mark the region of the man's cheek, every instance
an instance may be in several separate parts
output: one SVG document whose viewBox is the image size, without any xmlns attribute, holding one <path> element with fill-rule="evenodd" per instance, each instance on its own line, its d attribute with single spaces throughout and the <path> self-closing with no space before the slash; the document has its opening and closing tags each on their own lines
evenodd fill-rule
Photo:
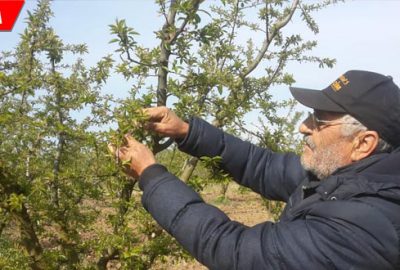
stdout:
<svg viewBox="0 0 400 270">
<path fill-rule="evenodd" d="M 309 157 L 312 153 L 313 152 L 311 147 L 309 145 L 305 144 L 303 147 L 303 150 L 302 155 L 305 157 Z"/>
</svg>

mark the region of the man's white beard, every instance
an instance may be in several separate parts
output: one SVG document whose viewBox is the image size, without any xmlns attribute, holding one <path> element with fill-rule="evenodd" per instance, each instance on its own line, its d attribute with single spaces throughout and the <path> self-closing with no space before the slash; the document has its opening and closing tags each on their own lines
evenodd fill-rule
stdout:
<svg viewBox="0 0 400 270">
<path fill-rule="evenodd" d="M 338 149 L 342 149 L 339 146 L 341 142 L 330 144 L 324 147 L 316 147 L 312 141 L 310 137 L 306 137 L 305 140 L 307 144 L 312 150 L 311 156 L 306 160 L 302 154 L 301 159 L 301 163 L 304 169 L 314 174 L 318 179 L 322 180 L 326 178 L 331 175 L 334 171 L 343 166 L 343 153 Z"/>
</svg>

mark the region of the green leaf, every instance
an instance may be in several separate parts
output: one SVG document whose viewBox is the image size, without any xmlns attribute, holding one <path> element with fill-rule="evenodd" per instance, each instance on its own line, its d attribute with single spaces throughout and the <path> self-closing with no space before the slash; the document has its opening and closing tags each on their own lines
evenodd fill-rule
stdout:
<svg viewBox="0 0 400 270">
<path fill-rule="evenodd" d="M 116 38 L 109 41 L 110 45 L 111 43 L 115 43 L 120 41 L 120 40 Z"/>
<path fill-rule="evenodd" d="M 9 197 L 8 201 L 8 205 L 12 211 L 20 212 L 22 209 L 23 203 L 25 199 L 24 195 L 20 194 L 18 195 L 14 193 L 12 193 Z"/>
</svg>

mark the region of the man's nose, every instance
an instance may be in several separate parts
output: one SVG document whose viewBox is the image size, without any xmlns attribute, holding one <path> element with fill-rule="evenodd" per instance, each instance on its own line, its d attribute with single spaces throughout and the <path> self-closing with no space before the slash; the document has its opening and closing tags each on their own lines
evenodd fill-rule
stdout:
<svg viewBox="0 0 400 270">
<path fill-rule="evenodd" d="M 311 135 L 313 131 L 313 125 L 311 120 L 309 116 L 308 118 L 307 118 L 303 121 L 299 127 L 299 132 L 303 134 L 304 135 Z"/>
</svg>

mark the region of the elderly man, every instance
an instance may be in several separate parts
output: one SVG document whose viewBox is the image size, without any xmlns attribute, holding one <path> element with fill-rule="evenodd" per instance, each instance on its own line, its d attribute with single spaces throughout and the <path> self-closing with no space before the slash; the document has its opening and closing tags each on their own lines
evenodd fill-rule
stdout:
<svg viewBox="0 0 400 270">
<path fill-rule="evenodd" d="M 278 223 L 267 222 L 251 227 L 232 221 L 220 210 L 204 202 L 197 194 L 161 165 L 157 164 L 153 155 L 146 147 L 127 135 L 127 145 L 117 150 L 121 159 L 130 161 L 130 174 L 140 178 L 140 186 L 143 191 L 142 201 L 144 206 L 163 228 L 176 238 L 198 261 L 213 269 L 400 269 L 400 151 L 396 150 L 400 143 L 400 91 L 390 77 L 371 72 L 354 70 L 347 72 L 322 91 L 294 88 L 290 89 L 297 101 L 315 110 L 300 126 L 300 132 L 305 136 L 305 145 L 301 157 L 291 154 L 278 154 L 243 141 L 223 132 L 204 121 L 194 117 L 187 123 L 178 118 L 173 112 L 163 107 L 147 109 L 150 119 L 148 128 L 166 136 L 175 138 L 181 150 L 194 156 L 222 156 L 222 167 L 240 184 L 250 188 L 268 199 L 283 201 L 287 203 Z"/>
</svg>

